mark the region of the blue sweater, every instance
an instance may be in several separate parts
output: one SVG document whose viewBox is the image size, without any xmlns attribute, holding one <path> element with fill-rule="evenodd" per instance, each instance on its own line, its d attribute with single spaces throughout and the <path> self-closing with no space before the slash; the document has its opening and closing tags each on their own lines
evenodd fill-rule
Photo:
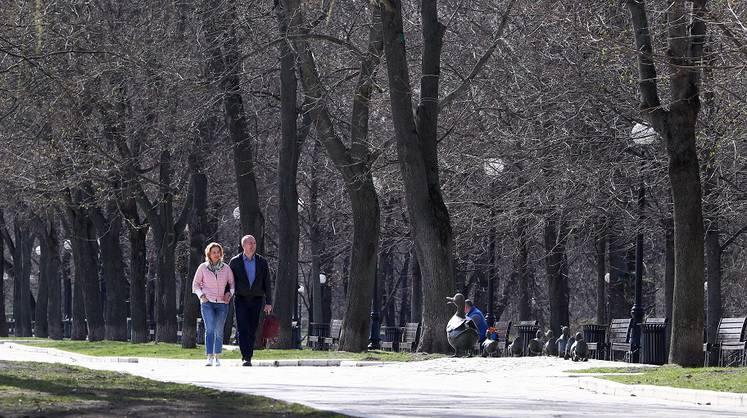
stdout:
<svg viewBox="0 0 747 418">
<path fill-rule="evenodd" d="M 483 314 L 480 310 L 473 306 L 467 315 L 474 321 L 477 326 L 479 334 L 479 339 L 481 343 L 486 337 L 486 334 L 488 326 L 487 322 Z"/>
</svg>

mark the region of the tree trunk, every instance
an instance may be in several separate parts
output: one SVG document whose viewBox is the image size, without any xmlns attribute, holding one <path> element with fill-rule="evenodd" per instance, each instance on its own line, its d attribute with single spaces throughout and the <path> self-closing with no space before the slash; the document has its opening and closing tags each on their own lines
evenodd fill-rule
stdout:
<svg viewBox="0 0 747 418">
<path fill-rule="evenodd" d="M 550 327 L 554 335 L 560 335 L 561 327 L 570 325 L 569 310 L 569 298 L 568 271 L 566 255 L 566 251 L 567 233 L 564 221 L 551 218 L 545 221 L 544 237 L 546 254 L 546 266 L 550 307 Z"/>
<path fill-rule="evenodd" d="M 453 237 L 448 211 L 442 197 L 438 175 L 437 144 L 437 130 L 440 60 L 442 40 L 446 28 L 438 21 L 436 0 L 426 0 L 421 3 L 421 15 L 423 23 L 423 49 L 421 91 L 421 102 L 418 108 L 417 124 L 413 114 L 411 89 L 400 3 L 382 3 L 381 10 L 388 75 L 391 110 L 396 135 L 399 163 L 404 183 L 405 195 L 420 267 L 429 282 L 424 288 L 423 320 L 418 351 L 451 352 L 443 326 L 454 312 L 445 302 L 445 298 L 455 292 Z"/>
<path fill-rule="evenodd" d="M 686 367 L 701 364 L 702 358 L 704 251 L 704 236 L 700 174 L 696 144 L 696 123 L 700 106 L 700 79 L 704 45 L 706 40 L 706 0 L 695 0 L 691 2 L 680 0 L 672 2 L 667 9 L 668 50 L 667 54 L 670 70 L 669 79 L 671 103 L 668 111 L 662 107 L 658 92 L 656 67 L 653 56 L 653 49 L 645 3 L 638 0 L 628 0 L 638 56 L 641 106 L 654 128 L 665 140 L 669 159 L 669 174 L 674 204 L 674 222 L 675 276 L 670 352 L 669 361 Z"/>
<path fill-rule="evenodd" d="M 596 268 L 597 277 L 596 284 L 596 320 L 597 324 L 609 324 L 609 319 L 606 314 L 606 284 L 605 280 L 606 270 L 606 233 L 603 225 L 598 225 L 594 242 L 595 246 Z"/>
<path fill-rule="evenodd" d="M 5 311 L 5 296 L 4 289 L 5 267 L 5 255 L 4 257 L 5 244 L 4 240 L 2 236 L 0 236 L 0 337 L 8 337 L 8 328 L 7 319 Z M 3 210 L 0 210 L 0 219 L 4 219 L 1 214 Z M 6 225 L 2 225 L 3 229 Z"/>
<path fill-rule="evenodd" d="M 176 283 L 175 258 L 176 242 L 172 233 L 168 232 L 163 236 L 156 240 L 157 250 L 157 267 L 158 277 L 155 284 L 155 313 L 156 333 L 155 338 L 157 342 L 177 343 L 176 304 Z"/>
<path fill-rule="evenodd" d="M 626 283 L 628 275 L 627 268 L 627 249 L 622 237 L 617 233 L 614 227 L 609 230 L 607 243 L 608 247 L 608 270 L 609 274 L 608 295 L 609 300 L 608 305 L 610 319 L 630 318 L 631 303 L 626 294 Z"/>
<path fill-rule="evenodd" d="M 364 351 L 367 345 L 370 328 L 369 308 L 372 299 L 376 270 L 376 255 L 378 251 L 379 223 L 379 206 L 371 173 L 372 156 L 368 147 L 368 133 L 369 101 L 372 93 L 375 70 L 379 63 L 382 49 L 381 32 L 374 13 L 368 39 L 368 50 L 361 62 L 360 74 L 353 99 L 353 108 L 351 114 L 351 147 L 347 147 L 337 135 L 333 121 L 325 102 L 327 94 L 319 76 L 314 58 L 308 42 L 305 38 L 295 38 L 294 42 L 299 58 L 298 70 L 311 117 L 315 124 L 315 128 L 330 158 L 345 180 L 346 190 L 351 201 L 353 221 L 353 234 L 349 276 L 342 334 L 340 340 L 340 349 L 346 351 Z M 300 0 L 289 0 L 284 2 L 290 15 L 302 22 Z"/>
<path fill-rule="evenodd" d="M 380 268 L 381 269 L 382 285 L 382 294 L 387 295 L 386 299 L 381 301 L 384 307 L 382 311 L 382 323 L 389 327 L 395 327 L 395 304 L 391 302 L 394 297 L 397 284 L 394 276 L 393 257 L 390 250 L 385 250 L 382 254 L 382 259 L 383 263 Z"/>
<path fill-rule="evenodd" d="M 411 315 L 410 288 L 410 282 L 408 278 L 410 275 L 410 258 L 411 260 L 410 252 L 406 252 L 402 267 L 400 271 L 400 297 L 399 320 L 399 326 L 404 327 L 407 322 L 410 322 Z"/>
<path fill-rule="evenodd" d="M 423 302 L 422 279 L 422 275 L 418 259 L 413 248 L 410 251 L 410 255 L 412 270 L 411 272 L 412 282 L 411 290 L 412 288 L 411 305 L 411 311 L 410 322 L 422 322 Z"/>
<path fill-rule="evenodd" d="M 28 228 L 22 225 L 20 218 L 16 217 L 13 225 L 14 235 L 13 268 L 14 286 L 13 315 L 15 322 L 15 337 L 32 337 L 32 311 L 29 303 L 30 287 L 30 261 L 33 244 L 33 238 Z"/>
<path fill-rule="evenodd" d="M 284 220 L 278 224 L 278 265 L 274 301 L 274 311 L 280 322 L 280 333 L 276 348 L 291 348 L 295 347 L 292 324 L 296 291 L 298 287 L 298 267 L 300 231 L 298 213 L 297 171 L 301 150 L 305 135 L 299 135 L 297 123 L 298 115 L 297 101 L 298 85 L 295 70 L 297 56 L 290 40 L 286 40 L 280 43 L 279 48 L 281 71 L 280 69 L 281 128 L 282 132 L 278 166 L 278 172 L 283 174 L 278 181 L 279 192 L 278 211 L 278 218 Z M 286 36 L 297 32 L 299 16 L 291 17 L 285 4 L 278 3 L 277 14 L 280 36 Z"/>
<path fill-rule="evenodd" d="M 149 341 L 146 293 L 147 257 L 147 250 L 146 241 L 148 226 L 141 221 L 134 198 L 128 197 L 123 204 L 122 211 L 127 220 L 128 234 L 130 249 L 130 307 L 131 329 L 130 342 L 135 343 L 145 343 Z"/>
<path fill-rule="evenodd" d="M 46 264 L 48 295 L 47 320 L 48 332 L 48 338 L 55 340 L 59 340 L 63 338 L 61 286 L 61 261 L 60 256 L 59 233 L 57 225 L 57 221 L 53 214 L 45 222 L 45 233 L 40 239 L 42 250 L 42 254 L 45 254 Z"/>
<path fill-rule="evenodd" d="M 175 264 L 176 260 L 175 252 L 178 241 L 182 235 L 192 211 L 194 187 L 194 182 L 190 181 L 189 190 L 185 201 L 176 221 L 173 211 L 173 189 L 171 184 L 173 174 L 171 166 L 172 157 L 170 150 L 164 149 L 160 152 L 159 165 L 159 201 L 156 206 L 149 200 L 141 186 L 135 182 L 131 183 L 136 189 L 135 196 L 140 207 L 146 213 L 152 229 L 156 248 L 157 279 L 155 285 L 155 302 L 156 342 L 177 343 L 176 269 Z M 127 155 L 126 149 L 123 153 Z"/>
<path fill-rule="evenodd" d="M 33 333 L 36 338 L 48 338 L 48 333 L 47 312 L 49 297 L 48 299 L 49 273 L 49 254 L 44 250 L 44 246 L 41 242 L 43 238 L 39 236 L 40 246 L 42 251 L 40 255 L 38 269 L 38 289 L 36 297 L 34 329 Z"/>
<path fill-rule="evenodd" d="M 104 323 L 102 312 L 98 273 L 98 245 L 96 239 L 95 229 L 93 224 L 85 211 L 77 207 L 70 207 L 72 228 L 72 243 L 75 268 L 75 285 L 80 285 L 87 324 L 87 334 L 89 342 L 103 340 L 105 336 Z"/>
<path fill-rule="evenodd" d="M 674 282 L 675 259 L 674 250 L 674 221 L 672 217 L 668 217 L 663 221 L 664 225 L 665 235 L 665 261 L 664 284 L 664 316 L 671 321 L 673 308 Z"/>
<path fill-rule="evenodd" d="M 672 337 L 670 353 L 670 362 L 691 368 L 702 363 L 703 302 L 704 296 L 703 282 L 704 270 L 704 237 L 701 201 L 701 191 L 698 160 L 696 151 L 694 125 L 694 119 L 689 121 L 681 121 L 684 132 L 676 132 L 667 142 L 680 144 L 670 146 L 670 155 L 669 174 L 672 186 L 674 201 L 675 284 L 674 289 L 672 321 Z M 686 122 L 689 128 L 685 127 Z"/>
<path fill-rule="evenodd" d="M 126 280 L 124 276 L 124 265 L 120 241 L 122 226 L 119 210 L 115 201 L 111 200 L 107 205 L 107 215 L 98 207 L 90 208 L 90 214 L 96 228 L 100 241 L 101 259 L 104 282 L 106 286 L 106 302 L 104 315 L 105 325 L 105 336 L 106 340 L 127 341 L 127 307 Z"/>
<path fill-rule="evenodd" d="M 238 24 L 238 19 L 235 15 L 235 10 L 228 11 L 229 19 L 222 46 L 222 66 L 218 68 L 221 75 L 220 86 L 222 90 L 225 122 L 233 145 L 234 168 L 237 182 L 237 192 L 240 214 L 241 235 L 251 234 L 257 239 L 257 253 L 264 254 L 264 218 L 259 205 L 259 197 L 254 166 L 254 158 L 253 139 L 250 135 L 250 128 L 242 98 L 240 70 L 242 66 L 240 47 L 234 25 Z"/>
<path fill-rule="evenodd" d="M 87 336 L 87 328 L 85 312 L 85 302 L 83 294 L 84 281 L 82 270 L 78 269 L 75 263 L 77 251 L 74 247 L 75 243 L 74 233 L 72 225 L 73 215 L 73 211 L 68 209 L 68 217 L 72 222 L 63 222 L 66 230 L 66 235 L 70 237 L 70 250 L 65 249 L 65 257 L 66 267 L 69 274 L 71 265 L 73 268 L 72 272 L 73 276 L 71 282 L 70 302 L 71 302 L 70 310 L 71 314 L 71 340 L 79 341 L 86 340 Z"/>
<path fill-rule="evenodd" d="M 519 285 L 519 297 L 518 301 L 519 321 L 532 320 L 529 291 L 530 287 L 530 282 L 532 278 L 529 271 L 528 225 L 528 219 L 522 216 L 517 223 L 517 232 L 518 254 L 517 266 Z"/>
<path fill-rule="evenodd" d="M 208 243 L 209 225 L 207 210 L 208 196 L 208 180 L 206 175 L 198 171 L 197 166 L 196 156 L 192 156 L 193 171 L 194 197 L 194 211 L 189 221 L 190 244 L 189 267 L 187 276 L 183 280 L 183 291 L 184 305 L 181 344 L 182 348 L 196 348 L 197 319 L 200 315 L 200 307 L 198 298 L 192 292 L 192 280 L 198 267 L 204 260 L 204 250 Z M 226 318 L 227 322 L 232 318 Z"/>
</svg>

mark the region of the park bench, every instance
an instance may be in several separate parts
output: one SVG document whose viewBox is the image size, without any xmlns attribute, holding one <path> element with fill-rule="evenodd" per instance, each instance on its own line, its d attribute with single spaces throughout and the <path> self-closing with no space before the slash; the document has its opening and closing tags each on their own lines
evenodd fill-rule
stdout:
<svg viewBox="0 0 747 418">
<path fill-rule="evenodd" d="M 337 349 L 342 329 L 342 320 L 336 319 L 331 322 L 330 326 L 330 330 L 328 336 L 323 339 L 323 348 L 331 349 Z"/>
<path fill-rule="evenodd" d="M 309 330 L 307 338 L 307 346 L 313 349 L 322 349 L 323 342 L 325 338 L 329 336 L 330 324 L 324 323 L 309 323 Z"/>
<path fill-rule="evenodd" d="M 404 330 L 404 327 L 383 327 L 384 334 L 384 338 L 380 344 L 382 350 L 387 351 L 398 351 L 400 342 L 401 342 Z"/>
<path fill-rule="evenodd" d="M 403 330 L 402 337 L 399 347 L 399 352 L 413 352 L 417 345 L 418 332 L 419 328 L 419 323 L 407 323 L 406 324 Z"/>
<path fill-rule="evenodd" d="M 609 348 L 609 359 L 612 361 L 616 361 L 615 354 L 617 352 L 625 352 L 624 361 L 630 362 L 630 341 L 632 326 L 632 322 L 630 318 L 624 319 L 612 319 L 609 330 L 608 342 Z"/>
<path fill-rule="evenodd" d="M 606 339 L 608 325 L 592 324 L 587 324 L 582 326 L 583 337 L 587 344 L 589 353 L 589 358 L 598 359 L 604 359 L 607 346 Z"/>
<path fill-rule="evenodd" d="M 709 365 L 711 349 L 715 348 L 719 354 L 718 365 L 722 367 L 736 364 L 744 366 L 747 365 L 747 359 L 745 353 L 747 349 L 747 342 L 745 336 L 745 325 L 747 321 L 747 317 L 739 318 L 722 318 L 719 323 L 716 339 L 715 347 L 711 347 L 708 343 L 704 344 L 705 358 L 705 366 Z M 735 352 L 738 356 L 736 361 L 731 360 L 727 361 L 727 353 L 730 359 Z"/>
<path fill-rule="evenodd" d="M 401 352 L 405 351 L 409 352 L 413 351 L 413 345 L 417 340 L 417 335 L 419 323 L 406 323 L 406 327 L 399 327 L 397 333 L 391 332 L 390 333 L 398 337 L 396 340 L 390 338 L 389 341 L 382 341 L 381 344 L 382 350 L 387 351 L 393 351 L 397 350 Z"/>
</svg>

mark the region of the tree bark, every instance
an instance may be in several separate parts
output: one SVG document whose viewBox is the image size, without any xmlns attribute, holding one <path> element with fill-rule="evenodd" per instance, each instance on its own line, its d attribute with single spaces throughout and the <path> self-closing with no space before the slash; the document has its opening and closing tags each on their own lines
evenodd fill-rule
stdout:
<svg viewBox="0 0 747 418">
<path fill-rule="evenodd" d="M 594 242 L 595 246 L 596 268 L 597 277 L 596 282 L 596 320 L 597 324 L 605 324 L 609 323 L 609 319 L 606 314 L 606 284 L 605 280 L 606 270 L 606 233 L 604 225 L 599 225 L 598 224 Z"/>
<path fill-rule="evenodd" d="M 129 262 L 130 270 L 130 309 L 131 329 L 130 342 L 135 343 L 145 343 L 149 341 L 149 336 L 147 320 L 146 284 L 147 266 L 146 241 L 148 226 L 141 219 L 138 213 L 136 201 L 131 195 L 132 191 L 128 186 L 129 192 L 122 205 L 122 212 L 127 221 L 130 256 Z"/>
<path fill-rule="evenodd" d="M 391 111 L 396 135 L 399 163 L 404 182 L 405 194 L 417 253 L 421 268 L 428 279 L 428 285 L 424 287 L 423 321 L 418 351 L 449 353 L 450 349 L 443 326 L 454 312 L 445 302 L 445 298 L 455 292 L 453 235 L 448 212 L 442 197 L 438 175 L 437 140 L 439 81 L 441 48 L 445 28 L 438 20 L 436 0 L 426 0 L 421 3 L 421 16 L 423 24 L 423 46 L 421 96 L 416 122 L 413 112 L 409 73 L 402 20 L 401 2 L 382 1 L 381 10 L 389 84 Z"/>
<path fill-rule="evenodd" d="M 664 285 L 664 315 L 671 320 L 672 316 L 673 306 L 675 267 L 674 242 L 674 221 L 672 217 L 668 217 L 664 220 L 665 240 L 665 262 Z"/>
<path fill-rule="evenodd" d="M 278 167 L 278 172 L 283 174 L 278 181 L 279 192 L 278 211 L 278 219 L 284 220 L 278 224 L 278 267 L 273 308 L 280 322 L 280 333 L 276 348 L 294 348 L 292 321 L 293 317 L 295 296 L 298 282 L 298 267 L 300 231 L 298 213 L 297 170 L 304 137 L 298 134 L 297 81 L 295 70 L 297 56 L 289 38 L 280 43 L 279 48 L 280 59 L 281 139 Z M 287 15 L 288 9 L 284 4 L 276 3 L 280 35 L 284 37 L 297 33 L 298 18 Z"/>
<path fill-rule="evenodd" d="M 95 228 L 86 211 L 77 205 L 81 191 L 76 191 L 73 203 L 69 206 L 72 228 L 72 238 L 73 256 L 75 267 L 75 285 L 80 284 L 83 299 L 82 304 L 85 310 L 85 315 L 88 341 L 99 341 L 105 338 L 104 322 L 102 312 L 98 272 L 98 245 L 96 239 Z"/>
<path fill-rule="evenodd" d="M 16 217 L 13 222 L 14 242 L 14 247 L 12 248 L 14 288 L 13 313 L 15 324 L 15 337 L 32 337 L 32 313 L 31 306 L 28 299 L 31 294 L 30 285 L 30 265 L 31 253 L 33 245 L 33 238 L 28 227 L 24 226 L 20 217 Z"/>
<path fill-rule="evenodd" d="M 411 311 L 410 322 L 422 322 L 423 302 L 422 279 L 422 275 L 418 259 L 415 253 L 415 249 L 414 248 L 410 250 L 411 270 L 412 283 L 411 290 L 412 288 L 411 305 Z"/>
<path fill-rule="evenodd" d="M 45 268 L 47 277 L 48 297 L 47 317 L 48 337 L 55 340 L 61 340 L 63 337 L 61 285 L 61 266 L 59 236 L 57 220 L 51 213 L 45 221 L 45 232 L 40 238 L 41 250 L 46 259 Z"/>
<path fill-rule="evenodd" d="M 550 327 L 554 335 L 560 335 L 561 327 L 570 325 L 569 310 L 569 300 L 568 269 L 566 255 L 566 251 L 567 233 L 564 221 L 552 217 L 546 220 L 545 225 L 544 237 L 546 254 L 546 267 L 548 286 L 548 291 L 550 306 Z"/>
<path fill-rule="evenodd" d="M 77 268 L 75 263 L 76 257 L 75 240 L 75 236 L 73 228 L 73 212 L 69 207 L 67 210 L 67 218 L 63 218 L 63 225 L 65 229 L 66 236 L 70 237 L 70 250 L 65 249 L 64 268 L 70 273 L 71 263 L 73 268 L 73 277 L 71 281 L 70 292 L 70 298 L 71 340 L 79 341 L 87 339 L 87 328 L 85 310 L 85 302 L 83 292 L 84 282 L 82 272 Z"/>
<path fill-rule="evenodd" d="M 404 258 L 404 259 L 400 273 L 400 297 L 399 320 L 399 326 L 404 327 L 407 322 L 411 322 L 411 312 L 410 282 L 408 278 L 410 275 L 410 269 L 411 257 L 410 252 L 406 252 Z"/>
<path fill-rule="evenodd" d="M 608 231 L 608 237 L 607 241 L 608 251 L 608 269 L 609 275 L 608 294 L 608 306 L 610 319 L 617 319 L 630 317 L 631 302 L 626 293 L 626 289 L 630 287 L 626 285 L 628 274 L 627 259 L 626 255 L 627 249 L 622 237 L 617 233 L 619 229 L 613 226 Z"/>
<path fill-rule="evenodd" d="M 101 259 L 104 282 L 106 286 L 106 302 L 104 315 L 105 325 L 105 340 L 127 341 L 127 304 L 126 279 L 124 275 L 124 265 L 122 251 L 120 245 L 120 239 L 122 227 L 122 221 L 117 204 L 113 199 L 107 203 L 107 214 L 99 206 L 90 208 L 89 213 L 98 233 L 100 243 Z"/>
<path fill-rule="evenodd" d="M 5 239 L 0 235 L 0 337 L 8 337 L 8 328 L 7 319 L 5 311 L 5 297 L 4 288 L 5 266 L 5 258 L 4 254 L 5 248 Z M 4 217 L 0 208 L 0 222 L 2 222 L 0 233 L 4 235 L 5 233 Z"/>
<path fill-rule="evenodd" d="M 200 315 L 200 307 L 198 298 L 192 292 L 192 280 L 198 267 L 204 260 L 204 250 L 208 242 L 208 236 L 211 235 L 207 211 L 208 193 L 208 180 L 206 175 L 200 171 L 198 157 L 194 154 L 191 158 L 194 193 L 193 213 L 189 222 L 190 244 L 189 267 L 187 275 L 184 279 L 183 292 L 184 303 L 181 347 L 186 348 L 196 348 L 197 319 Z M 232 318 L 226 318 L 227 323 Z"/>
<path fill-rule="evenodd" d="M 36 298 L 33 333 L 36 338 L 48 338 L 48 324 L 47 320 L 48 304 L 49 300 L 48 295 L 49 287 L 49 254 L 44 250 L 44 246 L 41 242 L 43 238 L 40 236 L 44 233 L 43 228 L 39 233 L 40 248 L 42 251 L 39 260 L 38 289 Z"/>
</svg>

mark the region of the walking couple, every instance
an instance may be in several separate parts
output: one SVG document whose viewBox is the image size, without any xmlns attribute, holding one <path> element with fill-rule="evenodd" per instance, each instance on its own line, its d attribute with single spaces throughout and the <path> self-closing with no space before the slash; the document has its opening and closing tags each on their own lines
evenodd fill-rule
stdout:
<svg viewBox="0 0 747 418">
<path fill-rule="evenodd" d="M 254 343 L 260 315 L 262 309 L 268 315 L 271 311 L 271 287 L 269 269 L 266 259 L 256 253 L 256 239 L 249 234 L 241 238 L 242 253 L 232 258 L 227 265 L 223 261 L 224 255 L 223 246 L 214 242 L 208 244 L 205 250 L 205 262 L 198 267 L 193 280 L 192 289 L 199 299 L 203 321 L 205 326 L 205 346 L 207 357 L 206 366 L 220 366 L 219 357 L 222 351 L 223 331 L 228 312 L 228 304 L 234 298 L 237 331 L 243 366 L 252 366 L 251 360 L 253 355 Z"/>
</svg>

